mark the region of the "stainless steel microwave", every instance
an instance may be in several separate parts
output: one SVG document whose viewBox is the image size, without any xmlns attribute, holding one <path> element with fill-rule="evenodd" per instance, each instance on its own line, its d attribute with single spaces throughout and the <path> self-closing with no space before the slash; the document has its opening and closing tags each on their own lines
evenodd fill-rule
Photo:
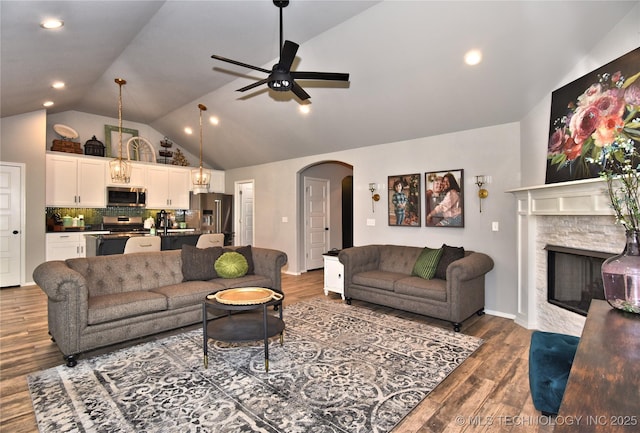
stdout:
<svg viewBox="0 0 640 433">
<path fill-rule="evenodd" d="M 146 207 L 146 188 L 130 187 L 107 187 L 107 206 L 116 207 Z"/>
</svg>

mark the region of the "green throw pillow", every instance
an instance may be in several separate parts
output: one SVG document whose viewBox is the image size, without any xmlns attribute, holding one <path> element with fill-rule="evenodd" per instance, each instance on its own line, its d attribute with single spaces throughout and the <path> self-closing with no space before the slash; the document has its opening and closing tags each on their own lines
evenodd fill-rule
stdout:
<svg viewBox="0 0 640 433">
<path fill-rule="evenodd" d="M 425 247 L 421 253 L 414 266 L 413 270 L 413 274 L 420 277 L 424 279 L 431 279 L 435 276 L 436 269 L 442 253 L 442 249 L 433 249 Z"/>
<path fill-rule="evenodd" d="M 247 260 L 242 254 L 235 252 L 224 252 L 215 262 L 214 268 L 217 274 L 223 278 L 238 278 L 246 275 L 249 268 Z"/>
</svg>

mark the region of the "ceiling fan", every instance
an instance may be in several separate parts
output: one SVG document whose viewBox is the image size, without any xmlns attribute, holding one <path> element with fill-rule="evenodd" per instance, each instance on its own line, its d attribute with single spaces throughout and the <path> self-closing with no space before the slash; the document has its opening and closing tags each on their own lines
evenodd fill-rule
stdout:
<svg viewBox="0 0 640 433">
<path fill-rule="evenodd" d="M 299 99 L 304 100 L 309 99 L 310 95 L 298 84 L 294 81 L 297 79 L 321 80 L 342 81 L 349 81 L 349 73 L 314 72 L 292 71 L 290 70 L 298 49 L 299 45 L 291 41 L 287 40 L 283 42 L 283 8 L 289 5 L 289 0 L 273 0 L 274 5 L 280 9 L 280 57 L 278 62 L 269 70 L 220 56 L 216 55 L 210 56 L 215 59 L 269 74 L 267 78 L 261 80 L 236 90 L 243 92 L 265 84 L 271 89 L 277 91 L 292 91 Z"/>
</svg>

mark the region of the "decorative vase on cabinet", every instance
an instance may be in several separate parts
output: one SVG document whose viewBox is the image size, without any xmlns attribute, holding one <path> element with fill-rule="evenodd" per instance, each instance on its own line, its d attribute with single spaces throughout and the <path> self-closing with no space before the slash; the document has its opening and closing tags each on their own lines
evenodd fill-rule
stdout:
<svg viewBox="0 0 640 433">
<path fill-rule="evenodd" d="M 614 308 L 633 313 L 640 314 L 640 249 L 639 240 L 640 232 L 637 230 L 628 230 L 626 233 L 626 245 L 622 254 L 607 259 L 602 265 L 602 273 L 605 297 L 608 303 Z"/>
</svg>

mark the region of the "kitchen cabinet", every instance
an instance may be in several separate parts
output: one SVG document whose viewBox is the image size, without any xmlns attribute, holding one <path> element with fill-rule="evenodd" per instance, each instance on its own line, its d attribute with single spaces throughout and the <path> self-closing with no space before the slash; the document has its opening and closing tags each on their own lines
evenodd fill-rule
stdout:
<svg viewBox="0 0 640 433">
<path fill-rule="evenodd" d="M 211 170 L 210 192 L 215 193 L 225 193 L 225 175 L 224 171 L 218 170 Z"/>
<path fill-rule="evenodd" d="M 184 168 L 161 166 L 147 166 L 147 208 L 180 209 L 189 209 L 190 170 Z"/>
<path fill-rule="evenodd" d="M 106 203 L 105 162 L 104 158 L 94 157 L 80 157 L 52 154 L 46 154 L 46 206 L 97 208 L 105 207 Z"/>
<path fill-rule="evenodd" d="M 68 232 L 70 233 L 50 233 L 46 234 L 46 261 L 57 260 L 65 260 L 70 258 L 85 257 L 85 243 L 84 234 Z"/>
</svg>

